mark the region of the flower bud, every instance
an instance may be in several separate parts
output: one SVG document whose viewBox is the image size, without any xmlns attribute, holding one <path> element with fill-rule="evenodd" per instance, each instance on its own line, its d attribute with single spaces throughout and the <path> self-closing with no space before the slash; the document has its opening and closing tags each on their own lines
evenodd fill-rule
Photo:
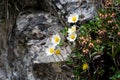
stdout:
<svg viewBox="0 0 120 80">
<path fill-rule="evenodd" d="M 83 53 L 85 54 L 88 54 L 89 52 L 89 50 L 87 49 L 83 49 Z"/>
<path fill-rule="evenodd" d="M 93 43 L 89 43 L 89 47 L 92 48 L 94 47 L 94 44 Z"/>
<path fill-rule="evenodd" d="M 88 43 L 84 40 L 81 44 L 83 45 L 81 46 L 84 46 Z"/>
<path fill-rule="evenodd" d="M 95 41 L 99 44 L 103 43 L 102 42 L 102 41 L 98 39 Z"/>
</svg>

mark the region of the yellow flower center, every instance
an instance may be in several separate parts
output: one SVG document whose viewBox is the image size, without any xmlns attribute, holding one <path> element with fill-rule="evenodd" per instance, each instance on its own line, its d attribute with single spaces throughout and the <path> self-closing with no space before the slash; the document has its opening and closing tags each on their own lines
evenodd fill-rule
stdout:
<svg viewBox="0 0 120 80">
<path fill-rule="evenodd" d="M 54 53 L 54 48 L 49 48 L 49 51 L 51 54 Z"/>
<path fill-rule="evenodd" d="M 84 63 L 83 66 L 83 70 L 89 69 L 87 68 L 89 67 L 87 63 Z"/>
<path fill-rule="evenodd" d="M 59 40 L 59 37 L 55 37 L 54 40 L 55 42 L 59 42 L 60 38 Z"/>
<path fill-rule="evenodd" d="M 57 55 L 61 54 L 61 52 L 58 48 L 56 51 L 55 49 L 55 54 Z"/>
<path fill-rule="evenodd" d="M 73 34 L 71 34 L 70 37 L 71 39 L 75 39 L 75 35 Z"/>
<path fill-rule="evenodd" d="M 73 27 L 70 29 L 74 32 L 76 29 L 77 28 Z"/>
<path fill-rule="evenodd" d="M 72 18 L 72 22 L 73 20 L 74 22 L 77 20 L 76 16 L 73 16 Z"/>
</svg>

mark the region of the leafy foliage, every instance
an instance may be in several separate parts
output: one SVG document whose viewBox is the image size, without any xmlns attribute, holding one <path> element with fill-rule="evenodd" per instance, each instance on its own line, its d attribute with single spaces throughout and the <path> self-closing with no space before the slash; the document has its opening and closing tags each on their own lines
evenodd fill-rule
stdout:
<svg viewBox="0 0 120 80">
<path fill-rule="evenodd" d="M 86 22 L 88 23 L 83 23 L 79 24 L 79 22 L 72 24 L 77 26 L 77 32 L 76 30 L 77 35 L 76 46 L 72 48 L 73 51 L 70 57 L 68 63 L 67 61 L 69 67 L 70 65 L 75 75 L 75 80 L 96 80 L 109 79 L 115 80 L 120 79 L 120 72 L 119 74 L 120 67 L 119 69 L 120 65 L 119 66 L 120 60 L 116 57 L 119 56 L 120 56 L 120 25 L 119 20 L 120 22 L 120 15 L 119 17 L 120 12 L 118 9 L 119 1 L 106 0 L 103 4 L 104 5 L 103 8 L 99 9 L 98 14 L 93 20 Z M 83 69 L 83 65 L 86 64 L 88 65 L 88 68 Z M 64 35 L 65 34 L 67 33 L 67 29 L 65 29 L 62 31 Z M 114 70 L 110 69 L 112 66 L 114 69 Z M 69 43 L 67 44 L 72 44 L 70 43 Z M 115 71 L 115 74 L 114 72 Z"/>
</svg>

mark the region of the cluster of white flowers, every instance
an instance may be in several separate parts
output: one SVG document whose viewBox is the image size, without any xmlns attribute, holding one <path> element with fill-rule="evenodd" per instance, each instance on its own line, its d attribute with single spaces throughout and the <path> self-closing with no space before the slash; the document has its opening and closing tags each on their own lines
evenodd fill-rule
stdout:
<svg viewBox="0 0 120 80">
<path fill-rule="evenodd" d="M 71 42 L 75 41 L 77 36 L 76 31 L 76 26 L 74 24 L 72 27 L 68 29 L 68 35 L 67 39 Z"/>
<path fill-rule="evenodd" d="M 76 31 L 76 25 L 74 25 L 70 28 L 68 28 L 68 35 L 67 39 L 71 42 L 75 41 L 77 36 Z M 74 14 L 70 14 L 68 18 L 68 22 L 71 23 L 76 23 L 78 21 L 79 15 L 75 13 Z"/>
<path fill-rule="evenodd" d="M 53 54 L 57 55 L 61 54 L 61 53 L 60 49 L 56 49 L 56 46 L 60 43 L 61 39 L 60 35 L 58 34 L 54 35 L 51 37 L 51 45 L 49 45 L 49 47 L 44 51 L 48 54 L 46 55 L 53 55 Z"/>
<path fill-rule="evenodd" d="M 58 34 L 56 34 L 52 36 L 51 39 L 51 44 L 53 45 L 49 45 L 49 46 L 45 51 L 46 54 L 47 52 L 47 55 L 53 55 L 53 54 L 57 55 L 61 54 L 61 53 L 60 49 L 57 48 L 56 50 L 56 46 L 60 43 L 61 39 L 60 35 Z M 69 27 L 67 33 L 68 31 L 68 35 L 67 39 L 71 42 L 75 41 L 77 36 L 76 31 L 76 25 L 73 25 L 70 29 Z M 70 16 L 68 18 L 68 22 L 71 23 L 76 23 L 78 21 L 79 15 L 75 13 L 74 14 L 70 14 Z"/>
</svg>

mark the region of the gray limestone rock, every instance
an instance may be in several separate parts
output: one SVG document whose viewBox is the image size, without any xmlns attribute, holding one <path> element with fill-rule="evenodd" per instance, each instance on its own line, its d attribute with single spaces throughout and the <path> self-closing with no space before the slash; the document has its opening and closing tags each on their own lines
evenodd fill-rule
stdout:
<svg viewBox="0 0 120 80">
<path fill-rule="evenodd" d="M 45 49 L 49 47 L 50 44 L 51 46 L 51 39 L 52 35 L 59 34 L 61 36 L 61 40 L 64 40 L 64 35 L 62 35 L 60 31 L 63 27 L 62 26 L 58 21 L 57 18 L 54 17 L 47 13 L 29 13 L 31 14 L 26 14 L 18 16 L 16 26 L 17 24 L 16 31 L 16 37 L 18 37 L 20 41 L 21 39 L 23 43 L 27 46 L 26 49 L 28 52 L 26 53 L 30 55 L 27 57 L 31 57 L 32 61 L 35 63 L 46 63 L 53 62 L 64 61 L 68 58 L 66 57 L 69 56 L 71 52 L 70 46 L 69 45 L 65 47 L 63 46 L 58 47 L 60 46 L 57 47 L 60 48 L 61 52 L 61 55 L 53 55 L 47 56 L 46 52 L 45 54 Z"/>
<path fill-rule="evenodd" d="M 81 22 L 87 20 L 93 19 L 96 14 L 96 7 L 93 1 L 89 0 L 52 0 L 53 2 L 54 8 L 56 9 L 57 13 L 58 14 L 59 14 L 61 18 L 65 18 L 62 20 L 66 21 L 68 16 L 73 13 L 77 13 L 79 16 L 79 21 Z M 68 26 L 67 22 L 66 23 Z"/>
<path fill-rule="evenodd" d="M 5 74 L 5 70 L 4 69 L 0 69 L 0 80 L 7 80 Z"/>
<path fill-rule="evenodd" d="M 29 80 L 50 80 L 54 80 L 58 78 L 58 80 L 61 79 L 59 76 L 63 76 L 64 79 L 69 80 L 70 80 L 72 74 L 73 75 L 69 69 L 68 73 L 64 72 L 61 71 L 63 70 L 59 67 L 61 66 L 55 66 L 57 61 L 58 62 L 66 61 L 71 52 L 70 46 L 69 45 L 65 46 L 57 46 L 61 51 L 61 55 L 52 55 L 48 56 L 45 52 L 45 50 L 50 44 L 51 46 L 51 39 L 52 35 L 58 34 L 61 36 L 61 40 L 63 40 L 66 38 L 61 34 L 60 30 L 63 29 L 63 26 L 62 26 L 57 18 L 51 15 L 49 14 L 51 13 L 35 12 L 36 13 L 22 14 L 22 13 L 18 16 L 16 24 L 15 35 L 16 40 L 15 40 L 14 44 L 16 44 L 14 50 L 15 56 L 19 57 L 15 59 L 17 60 L 13 62 L 16 67 L 17 71 L 22 71 L 20 72 L 26 73 L 25 78 L 22 79 Z M 17 76 L 21 76 L 22 73 L 18 73 L 14 71 L 13 73 L 16 74 Z M 37 70 L 37 72 L 35 68 L 33 68 L 37 65 L 37 67 L 36 68 L 41 68 Z M 14 78 L 15 80 L 17 79 L 14 74 Z M 69 75 L 69 77 L 68 77 L 64 75 Z M 50 63 L 53 62 L 55 63 Z M 20 62 L 19 60 L 20 58 Z M 21 70 L 22 69 L 24 70 Z"/>
</svg>

